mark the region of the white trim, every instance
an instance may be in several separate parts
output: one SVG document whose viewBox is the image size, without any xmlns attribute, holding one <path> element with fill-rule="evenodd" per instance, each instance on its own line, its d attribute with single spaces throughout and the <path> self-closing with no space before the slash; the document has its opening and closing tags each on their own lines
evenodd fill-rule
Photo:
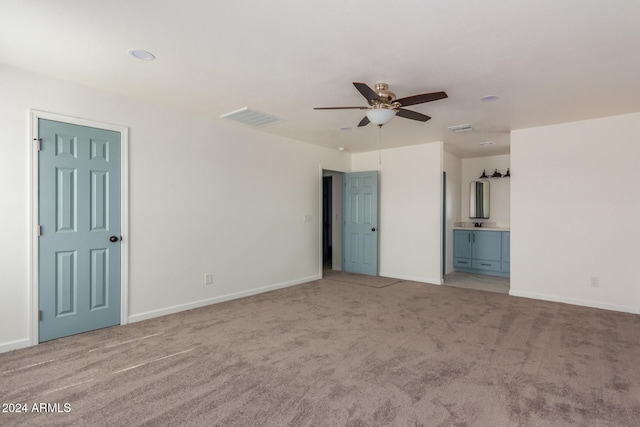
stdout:
<svg viewBox="0 0 640 427">
<path fill-rule="evenodd" d="M 30 155 L 29 170 L 30 203 L 29 216 L 29 240 L 30 244 L 28 282 L 28 301 L 29 305 L 28 314 L 28 338 L 29 345 L 36 345 L 38 342 L 38 312 L 39 308 L 38 301 L 39 298 L 38 291 L 39 278 L 38 273 L 38 265 L 39 243 L 35 229 L 38 225 L 38 196 L 39 192 L 38 183 L 38 152 L 35 148 L 34 138 L 38 136 L 37 125 L 37 118 L 32 111 L 28 111 L 28 118 L 29 128 L 27 134 L 29 137 L 29 151 Z"/>
<path fill-rule="evenodd" d="M 640 309 L 637 307 L 616 305 L 593 301 L 549 295 L 534 293 L 510 290 L 508 295 L 512 296 L 540 300 L 563 303 L 574 305 L 608 310 L 636 314 L 640 314 Z"/>
<path fill-rule="evenodd" d="M 32 345 L 29 339 L 27 338 L 25 339 L 17 340 L 9 342 L 4 343 L 0 345 L 0 353 L 2 353 L 10 351 L 28 347 Z"/>
<path fill-rule="evenodd" d="M 149 311 L 130 316 L 129 321 L 133 323 L 158 317 L 185 311 L 227 301 L 238 299 L 279 289 L 293 286 L 321 279 L 320 275 L 309 276 L 309 277 L 253 289 L 245 291 L 228 294 L 221 296 L 168 307 L 156 310 Z"/>
<path fill-rule="evenodd" d="M 444 166 L 443 144 L 440 142 L 440 160 L 439 183 L 439 231 L 438 233 L 440 237 L 439 242 L 439 263 L 440 277 L 437 283 L 443 285 L 446 266 L 443 269 L 443 265 L 445 254 L 443 251 L 443 246 L 446 242 L 445 238 L 446 230 L 446 217 L 443 212 L 445 208 L 444 202 L 445 192 L 445 187 L 446 183 L 444 177 L 445 173 Z"/>
<path fill-rule="evenodd" d="M 319 277 L 323 277 L 323 254 L 324 250 L 323 241 L 323 209 L 324 205 L 323 194 L 323 174 L 324 170 L 322 166 L 323 165 L 319 165 L 319 185 L 318 194 L 319 202 L 317 218 L 318 218 L 318 239 L 319 243 L 318 260 L 318 273 Z"/>
<path fill-rule="evenodd" d="M 318 208 L 318 239 L 319 243 L 318 272 L 319 276 L 323 277 L 323 203 L 324 203 L 323 196 L 323 180 L 325 171 L 344 174 L 349 172 L 347 172 L 335 169 L 325 168 L 321 165 L 319 165 L 319 178 L 318 201 L 319 205 Z M 343 234 L 341 231 L 341 238 L 340 245 L 344 246 L 343 243 Z M 341 191 L 341 197 L 343 197 L 344 187 Z M 343 219 L 343 215 L 341 213 L 341 219 Z M 341 207 L 344 211 L 344 206 Z M 341 250 L 342 256 L 344 255 Z M 330 218 L 333 218 L 332 214 Z"/>
<path fill-rule="evenodd" d="M 28 133 L 30 148 L 30 187 L 31 191 L 30 204 L 30 228 L 29 285 L 28 297 L 30 301 L 30 305 L 28 325 L 29 331 L 28 345 L 36 345 L 39 341 L 39 322 L 38 318 L 39 308 L 39 282 L 38 271 L 39 261 L 38 257 L 39 251 L 38 235 L 34 232 L 38 224 L 39 195 L 38 180 L 38 153 L 35 147 L 34 139 L 38 138 L 38 119 L 44 119 L 119 132 L 121 136 L 121 233 L 123 237 L 121 245 L 121 324 L 128 323 L 129 291 L 128 238 L 129 234 L 128 219 L 128 127 L 106 123 L 31 109 L 28 111 L 30 128 Z M 13 346 L 13 342 L 0 347 Z"/>
</svg>

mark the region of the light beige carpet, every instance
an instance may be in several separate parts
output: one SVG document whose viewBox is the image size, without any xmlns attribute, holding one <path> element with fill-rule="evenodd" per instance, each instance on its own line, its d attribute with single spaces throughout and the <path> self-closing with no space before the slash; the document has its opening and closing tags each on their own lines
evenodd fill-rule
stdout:
<svg viewBox="0 0 640 427">
<path fill-rule="evenodd" d="M 506 277 L 502 277 L 467 273 L 461 272 L 452 272 L 444 276 L 444 285 L 458 287 L 462 288 L 480 290 L 508 294 L 510 289 L 510 278 Z"/>
<path fill-rule="evenodd" d="M 333 270 L 325 270 L 323 279 L 329 280 L 360 285 L 378 288 L 389 286 L 401 282 L 400 279 L 389 278 L 380 276 L 369 276 Z"/>
<path fill-rule="evenodd" d="M 28 413 L 0 413 L 1 426 L 454 426 L 640 426 L 640 316 L 507 296 L 495 293 L 403 281 L 387 287 L 376 288 L 324 279 L 280 290 L 124 326 L 120 326 L 55 340 L 31 348 L 0 354 L 0 401 L 27 405 Z M 32 405 L 43 403 L 62 412 L 33 412 Z"/>
</svg>

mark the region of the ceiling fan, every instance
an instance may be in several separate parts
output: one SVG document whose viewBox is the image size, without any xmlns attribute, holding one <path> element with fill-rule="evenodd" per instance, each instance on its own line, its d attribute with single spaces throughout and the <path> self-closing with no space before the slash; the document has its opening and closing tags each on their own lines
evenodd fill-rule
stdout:
<svg viewBox="0 0 640 427">
<path fill-rule="evenodd" d="M 420 121 L 424 122 L 428 121 L 431 117 L 415 111 L 404 109 L 405 106 L 420 104 L 446 98 L 449 96 L 444 92 L 435 92 L 410 96 L 398 99 L 394 93 L 388 90 L 388 85 L 385 83 L 379 83 L 375 84 L 375 90 L 371 89 L 366 83 L 353 82 L 353 84 L 360 93 L 367 99 L 369 106 L 349 107 L 316 107 L 315 110 L 346 109 L 355 109 L 368 110 L 365 117 L 359 122 L 358 127 L 367 126 L 370 122 L 380 126 L 382 126 L 387 123 L 396 115 L 408 119 Z"/>
</svg>

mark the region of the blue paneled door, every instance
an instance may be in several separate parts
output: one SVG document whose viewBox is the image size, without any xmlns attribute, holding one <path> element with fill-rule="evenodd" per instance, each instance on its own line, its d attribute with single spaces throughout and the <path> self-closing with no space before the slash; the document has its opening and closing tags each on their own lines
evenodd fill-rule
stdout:
<svg viewBox="0 0 640 427">
<path fill-rule="evenodd" d="M 121 282 L 120 276 L 121 260 L 121 197 L 120 132 L 111 131 L 48 120 L 39 119 L 38 128 L 40 147 L 38 162 L 39 188 L 39 305 L 40 309 L 39 342 L 115 325 L 120 323 Z"/>
<path fill-rule="evenodd" d="M 343 206 L 344 211 L 343 244 L 344 257 L 343 270 L 349 272 L 377 276 L 378 271 L 378 171 L 366 171 L 368 172 L 345 173 L 344 177 Z"/>
</svg>

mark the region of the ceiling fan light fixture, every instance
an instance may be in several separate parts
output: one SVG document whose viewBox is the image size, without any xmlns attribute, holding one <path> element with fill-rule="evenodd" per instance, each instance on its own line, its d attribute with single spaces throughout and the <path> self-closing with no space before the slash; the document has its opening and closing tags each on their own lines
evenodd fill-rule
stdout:
<svg viewBox="0 0 640 427">
<path fill-rule="evenodd" d="M 367 111 L 366 115 L 370 122 L 376 125 L 381 126 L 386 124 L 395 116 L 396 112 L 395 110 L 386 108 L 374 108 Z"/>
</svg>

